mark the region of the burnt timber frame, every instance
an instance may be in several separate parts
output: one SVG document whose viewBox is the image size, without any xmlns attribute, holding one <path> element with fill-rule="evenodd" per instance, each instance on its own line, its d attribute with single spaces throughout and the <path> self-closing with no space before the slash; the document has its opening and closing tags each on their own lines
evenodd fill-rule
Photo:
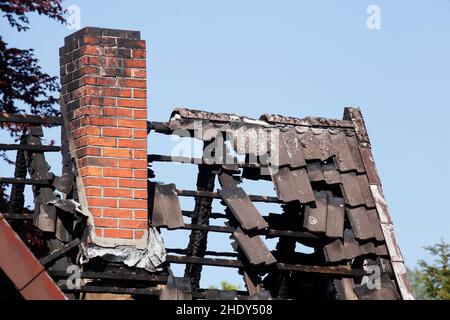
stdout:
<svg viewBox="0 0 450 320">
<path fill-rule="evenodd" d="M 413 299 L 400 252 L 393 233 L 392 224 L 384 197 L 382 193 L 380 180 L 376 170 L 371 151 L 371 147 L 364 121 L 359 108 L 345 108 L 343 120 L 331 120 L 319 118 L 310 118 L 292 123 L 291 119 L 281 117 L 281 124 L 284 120 L 286 125 L 301 126 L 316 128 L 341 128 L 355 130 L 358 143 L 358 151 L 361 155 L 363 165 L 368 177 L 370 188 L 381 223 L 382 232 L 385 239 L 393 271 L 385 271 L 389 276 L 396 281 L 402 299 Z M 250 265 L 247 260 L 238 249 L 235 255 L 238 259 L 205 258 L 205 255 L 222 256 L 233 256 L 229 253 L 205 252 L 198 256 L 189 256 L 187 251 L 180 249 L 171 249 L 171 252 L 177 252 L 178 256 L 168 256 L 167 261 L 173 263 L 207 265 L 238 268 L 243 274 L 249 295 L 260 293 L 257 287 L 262 285 L 261 279 L 257 280 L 258 276 L 252 276 L 250 281 L 247 273 L 256 274 L 262 270 Z M 282 263 L 277 262 L 273 267 L 280 271 L 310 273 L 342 277 L 342 285 L 347 299 L 355 294 L 348 294 L 350 283 L 346 281 L 354 277 L 360 277 L 367 274 L 363 269 L 358 270 L 343 266 L 325 266 Z M 224 232 L 232 234 L 236 229 L 230 214 L 226 208 L 226 214 L 209 212 L 208 223 L 203 225 L 194 223 L 187 224 L 176 229 L 201 230 L 209 232 Z M 148 154 L 148 162 L 172 162 L 202 166 L 210 166 L 219 176 L 225 172 L 220 168 L 224 163 L 211 163 L 202 158 L 177 157 L 155 154 Z M 321 241 L 319 235 L 291 230 L 278 230 L 271 227 L 269 222 L 269 228 L 253 234 L 269 237 L 280 237 L 280 245 L 291 237 L 294 242 L 288 240 L 289 245 L 295 244 L 295 239 L 309 238 L 310 241 Z M 176 193 L 180 196 L 203 198 L 223 199 L 220 193 L 216 192 L 200 190 L 177 190 Z M 167 135 L 176 134 L 171 122 L 148 122 L 148 131 Z M 250 200 L 254 202 L 275 203 L 283 203 L 276 197 L 257 195 L 249 195 Z M 258 168 L 267 167 L 266 163 L 249 163 L 235 161 L 236 168 Z M 229 219 L 226 227 L 209 225 L 209 219 L 218 219 Z M 221 123 L 227 122 L 225 114 L 221 120 L 222 114 L 217 114 L 217 118 L 206 120 L 212 122 L 217 121 Z M 182 210 L 183 216 L 192 217 L 192 212 Z M 269 216 L 264 216 L 265 221 L 269 220 Z M 280 298 L 289 298 L 280 294 Z M 216 130 L 220 132 L 220 127 Z"/>
</svg>

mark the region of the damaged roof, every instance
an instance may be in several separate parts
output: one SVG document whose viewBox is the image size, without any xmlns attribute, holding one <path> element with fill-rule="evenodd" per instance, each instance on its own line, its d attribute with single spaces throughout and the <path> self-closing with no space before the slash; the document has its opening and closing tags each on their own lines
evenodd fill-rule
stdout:
<svg viewBox="0 0 450 320">
<path fill-rule="evenodd" d="M 264 114 L 258 119 L 226 113 L 216 113 L 180 108 L 172 112 L 169 122 L 156 124 L 151 124 L 151 129 L 176 135 L 176 130 L 187 130 L 195 137 L 206 142 L 214 140 L 218 135 L 229 138 L 236 154 L 245 154 L 247 159 L 257 159 L 256 169 L 243 166 L 242 178 L 272 180 L 279 202 L 289 205 L 297 203 L 302 212 L 303 224 L 296 231 L 305 231 L 318 235 L 323 242 L 322 252 L 326 263 L 349 265 L 357 257 L 381 258 L 390 261 L 396 282 L 395 286 L 389 284 L 384 287 L 382 292 L 365 292 L 356 295 L 360 296 L 378 298 L 384 294 L 385 298 L 401 295 L 404 300 L 412 297 L 406 277 L 402 258 L 396 240 L 372 154 L 370 140 L 359 108 L 345 108 L 344 119 L 332 119 L 307 117 L 302 119 L 278 115 Z M 248 248 L 258 246 L 266 250 L 250 231 L 267 227 L 262 218 L 242 188 L 234 190 L 221 190 L 220 194 L 239 224 L 234 236 L 251 262 L 258 264 L 276 262 L 272 255 L 267 259 L 267 252 L 258 254 Z M 276 138 L 269 133 L 275 129 L 279 132 Z M 266 256 L 265 260 L 261 258 L 261 254 Z M 274 150 L 278 151 L 275 158 Z M 220 166 L 224 163 L 215 163 Z"/>
</svg>

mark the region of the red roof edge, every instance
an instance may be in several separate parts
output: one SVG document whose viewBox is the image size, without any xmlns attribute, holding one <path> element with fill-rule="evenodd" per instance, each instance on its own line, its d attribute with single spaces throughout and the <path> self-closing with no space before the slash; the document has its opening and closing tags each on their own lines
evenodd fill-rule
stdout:
<svg viewBox="0 0 450 320">
<path fill-rule="evenodd" d="M 28 248 L 4 218 L 0 213 L 0 267 L 13 283 L 25 300 L 67 300 L 64 294 L 48 274 L 44 267 Z"/>
</svg>

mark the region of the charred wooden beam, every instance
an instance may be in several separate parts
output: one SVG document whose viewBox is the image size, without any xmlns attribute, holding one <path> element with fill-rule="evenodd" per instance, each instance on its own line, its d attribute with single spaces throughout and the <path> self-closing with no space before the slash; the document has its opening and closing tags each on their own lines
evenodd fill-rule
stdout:
<svg viewBox="0 0 450 320">
<path fill-rule="evenodd" d="M 221 213 L 211 212 L 210 217 L 210 218 L 217 219 L 227 219 L 227 215 L 223 213 Z M 188 217 L 192 217 L 193 211 L 182 210 L 182 215 Z"/>
<path fill-rule="evenodd" d="M 77 238 L 63 246 L 57 250 L 51 253 L 47 256 L 43 258 L 40 260 L 41 262 L 44 266 L 56 260 L 60 257 L 79 245 L 81 242 L 79 238 Z"/>
<path fill-rule="evenodd" d="M 299 238 L 318 239 L 319 236 L 307 232 L 303 232 L 284 230 L 276 230 L 268 229 L 266 230 L 262 230 L 254 233 L 260 235 L 265 235 L 270 238 L 271 237 L 288 237 Z M 178 228 L 184 230 L 195 230 L 206 231 L 231 234 L 235 232 L 235 228 L 226 226 L 199 225 L 197 224 L 186 224 L 182 227 Z M 176 230 L 175 228 L 170 230 Z"/>
<path fill-rule="evenodd" d="M 217 192 L 201 191 L 189 190 L 185 190 L 177 189 L 177 194 L 181 196 L 192 197 L 200 197 L 218 199 L 222 199 L 222 196 Z M 250 200 L 256 202 L 277 203 L 283 203 L 276 197 L 271 196 L 253 195 L 249 195 Z"/>
<path fill-rule="evenodd" d="M 166 255 L 166 262 L 180 264 L 199 264 L 209 266 L 216 266 L 236 268 L 242 268 L 243 266 L 242 262 L 235 260 L 226 259 L 206 258 L 191 256 L 184 256 Z"/>
<path fill-rule="evenodd" d="M 60 146 L 40 145 L 18 144 L 0 144 L 0 150 L 20 150 L 24 151 L 41 152 L 57 152 L 61 151 L 61 147 Z"/>
<path fill-rule="evenodd" d="M 208 232 L 207 230 L 191 229 L 191 233 L 189 238 L 189 242 L 186 249 L 188 256 L 204 257 L 206 253 Z M 197 198 L 195 200 L 195 205 L 191 219 L 191 223 L 194 225 L 209 225 L 209 217 L 212 211 L 212 198 Z M 199 165 L 198 167 L 197 184 L 196 182 L 197 192 L 212 192 L 214 189 L 216 175 L 212 167 L 204 165 Z M 185 270 L 184 276 L 190 279 L 191 285 L 191 289 L 195 289 L 199 288 L 202 268 L 202 265 L 194 264 L 187 264 Z M 203 146 L 204 150 L 208 145 L 206 141 Z"/>
<path fill-rule="evenodd" d="M 194 164 L 199 165 L 197 164 L 212 165 L 224 165 L 225 163 L 212 163 L 205 161 L 205 159 L 198 158 L 184 157 L 175 157 L 163 155 L 153 154 L 148 154 L 148 162 L 172 162 L 181 163 Z M 226 163 L 228 165 L 232 165 L 236 164 L 240 168 L 257 168 L 266 167 L 268 166 L 263 164 L 257 163 L 253 163 L 238 162 L 234 163 Z"/>
<path fill-rule="evenodd" d="M 288 271 L 293 271 L 311 273 L 315 273 L 335 275 L 348 276 L 360 276 L 369 275 L 364 270 L 360 270 L 350 269 L 350 267 L 340 266 L 319 266 L 301 265 L 297 265 L 282 263 L 277 263 L 277 270 Z"/>
<path fill-rule="evenodd" d="M 167 283 L 168 276 L 164 275 L 152 274 L 134 274 L 130 272 L 116 272 L 108 271 L 102 272 L 84 271 L 80 273 L 80 278 L 84 279 L 101 280 L 116 280 L 131 281 L 146 282 Z M 48 272 L 51 277 L 65 279 L 71 275 L 64 271 L 57 271 L 49 270 Z"/>
<path fill-rule="evenodd" d="M 12 184 L 9 202 L 9 212 L 13 214 L 20 214 L 24 212 L 25 197 L 24 193 L 25 189 L 25 184 Z M 24 150 L 19 150 L 16 154 L 15 170 L 14 174 L 14 178 L 26 178 L 28 170 L 28 163 L 26 155 Z M 20 141 L 21 145 L 27 144 L 27 139 L 26 130 L 24 130 L 21 137 Z"/>
<path fill-rule="evenodd" d="M 13 123 L 25 123 L 29 124 L 52 125 L 60 125 L 63 123 L 63 119 L 61 117 L 49 116 L 44 116 L 24 114 L 18 114 L 0 113 L 0 122 Z"/>
<path fill-rule="evenodd" d="M 67 292 L 76 292 L 99 293 L 108 293 L 119 294 L 142 295 L 152 295 L 159 296 L 161 290 L 154 288 L 128 288 L 108 286 L 101 286 L 87 285 L 73 288 L 69 288 L 64 284 L 59 285 L 62 291 Z"/>
<path fill-rule="evenodd" d="M 46 186 L 50 186 L 51 184 L 51 180 L 37 179 L 14 178 L 10 178 L 0 177 L 0 183 L 11 184 L 18 184 L 33 185 Z"/>
<path fill-rule="evenodd" d="M 2 213 L 3 217 L 8 220 L 33 220 L 33 214 L 18 214 Z"/>
<path fill-rule="evenodd" d="M 334 275 L 357 277 L 368 275 L 370 275 L 363 270 L 350 269 L 349 267 L 339 266 L 319 266 L 284 264 L 286 263 L 276 263 L 276 269 L 284 271 L 291 271 L 309 273 L 316 273 Z M 216 266 L 234 268 L 243 268 L 244 266 L 242 262 L 238 260 L 224 259 L 206 258 L 182 256 L 168 255 L 167 254 L 166 261 L 170 263 L 185 264 L 187 263 L 192 264 L 199 264 L 211 266 Z"/>
<path fill-rule="evenodd" d="M 237 257 L 237 254 L 233 252 L 223 252 L 209 251 L 205 251 L 205 256 L 212 256 L 231 257 Z M 185 249 L 167 248 L 166 247 L 166 252 L 171 253 L 186 255 L 187 254 L 187 250 Z"/>
<path fill-rule="evenodd" d="M 163 134 L 168 134 L 168 135 L 172 134 L 173 130 L 173 129 L 170 128 L 167 123 L 163 122 L 157 122 L 153 121 L 153 122 L 148 121 L 147 124 L 147 130 L 148 132 L 153 131 Z"/>
</svg>

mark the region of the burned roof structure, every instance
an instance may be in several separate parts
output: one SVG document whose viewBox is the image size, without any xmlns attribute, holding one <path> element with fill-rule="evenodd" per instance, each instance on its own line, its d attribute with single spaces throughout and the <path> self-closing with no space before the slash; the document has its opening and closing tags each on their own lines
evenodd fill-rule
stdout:
<svg viewBox="0 0 450 320">
<path fill-rule="evenodd" d="M 150 129 L 163 134 L 186 134 L 204 141 L 204 154 L 202 159 L 194 159 L 149 155 L 149 161 L 171 161 L 200 164 L 196 192 L 172 189 L 180 196 L 194 196 L 207 198 L 197 200 L 194 211 L 185 213 L 178 209 L 178 217 L 166 216 L 165 227 L 180 220 L 182 214 L 192 217 L 190 244 L 198 244 L 187 249 L 187 256 L 203 257 L 206 252 L 207 232 L 230 232 L 239 262 L 234 266 L 243 268 L 244 278 L 250 294 L 259 294 L 267 289 L 272 297 L 287 298 L 313 297 L 331 299 L 412 299 L 401 254 L 394 235 L 392 224 L 371 151 L 371 146 L 360 108 L 345 108 L 343 121 L 320 118 L 296 118 L 266 114 L 257 119 L 231 114 L 185 109 L 175 109 L 167 123 L 150 123 Z M 249 195 L 244 191 L 245 179 L 260 180 L 272 180 L 277 197 Z M 252 202 L 280 203 L 282 213 L 259 212 Z M 366 283 L 375 269 L 382 274 L 378 289 L 368 290 Z M 211 213 L 211 199 L 221 199 L 226 208 L 225 215 Z M 199 268 L 185 269 L 194 289 L 199 285 Z M 218 217 L 227 218 L 227 228 L 209 226 L 209 220 Z M 295 252 L 296 242 L 314 248 L 314 254 L 304 254 Z M 263 237 L 279 239 L 275 250 L 271 252 L 263 241 Z M 229 262 L 203 259 L 203 264 L 225 265 Z M 152 219 L 158 221 L 165 219 L 159 211 L 153 212 Z M 218 175 L 219 189 L 214 193 L 214 175 Z M 238 162 L 236 155 L 245 155 L 246 161 Z M 178 207 L 178 200 L 173 199 L 173 204 L 167 206 Z"/>
<path fill-rule="evenodd" d="M 369 138 L 360 108 L 345 108 L 343 119 L 299 118 L 265 114 L 256 119 L 238 115 L 180 108 L 173 111 L 167 122 L 147 122 L 144 42 L 138 32 L 87 27 L 67 37 L 60 51 L 62 84 L 61 117 L 0 114 L 0 122 L 24 126 L 20 144 L 0 144 L 0 150 L 17 150 L 14 177 L 0 177 L 0 183 L 12 185 L 9 203 L 0 203 L 0 246 L 0 298 L 4 294 L 2 284 L 9 283 L 8 290 L 14 287 L 17 295 L 27 299 L 78 299 L 87 294 L 119 294 L 148 299 L 325 299 L 332 300 L 413 299 L 406 275 L 404 264 L 373 157 Z M 202 155 L 190 157 L 147 153 L 147 136 L 150 132 L 152 141 L 157 141 L 159 134 L 194 138 L 203 144 Z M 236 269 L 246 285 L 242 290 L 226 291 L 200 288 L 203 266 Z M 188 190 L 177 188 L 178 181 L 161 182 L 156 162 L 164 162 L 197 166 L 196 186 Z M 171 248 L 163 243 L 161 228 L 171 233 L 189 230 L 189 239 L 182 247 Z M 212 233 L 227 234 L 233 251 L 208 251 L 208 239 Z M 48 125 L 61 127 L 61 146 L 43 145 L 44 129 Z M 44 155 L 49 152 L 60 152 L 62 156 L 61 177 L 52 173 Z M 247 185 L 248 180 L 273 185 L 273 195 L 251 194 Z M 34 211 L 24 208 L 24 185 L 33 185 Z M 194 208 L 183 207 L 180 197 L 194 198 Z M 174 264 L 184 265 L 184 275 L 175 275 L 171 269 Z M 213 201 L 220 202 L 224 212 L 213 212 Z M 11 266 L 10 258 L 25 265 L 17 270 Z M 309 247 L 312 253 L 297 251 L 298 244 Z M 75 271 L 80 281 L 75 284 L 69 281 Z M 278 211 L 259 204 L 268 203 L 277 206 Z M 268 243 L 268 239 L 277 244 L 274 249 Z"/>
</svg>

